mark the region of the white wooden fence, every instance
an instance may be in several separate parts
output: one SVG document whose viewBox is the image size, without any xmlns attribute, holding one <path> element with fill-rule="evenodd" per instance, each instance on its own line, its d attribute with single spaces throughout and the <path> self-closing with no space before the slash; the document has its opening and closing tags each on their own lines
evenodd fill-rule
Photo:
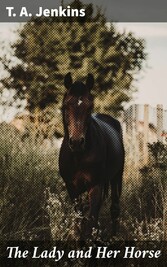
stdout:
<svg viewBox="0 0 167 267">
<path fill-rule="evenodd" d="M 151 143 L 159 141 L 164 142 L 167 138 L 167 110 L 164 110 L 162 105 L 158 105 L 154 108 L 146 104 L 144 105 L 138 105 L 136 104 L 131 106 L 123 113 L 121 118 L 123 129 L 123 133 L 126 151 L 130 164 L 134 164 L 134 166 L 139 167 L 147 163 L 148 159 L 148 143 Z"/>
</svg>

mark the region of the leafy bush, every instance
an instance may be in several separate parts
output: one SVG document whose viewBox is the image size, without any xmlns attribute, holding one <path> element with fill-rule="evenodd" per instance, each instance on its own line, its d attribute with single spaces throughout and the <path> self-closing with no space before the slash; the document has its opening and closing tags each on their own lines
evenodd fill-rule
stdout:
<svg viewBox="0 0 167 267">
<path fill-rule="evenodd" d="M 126 203 L 124 209 L 127 217 L 127 213 L 135 217 L 140 221 L 145 219 L 150 220 L 153 218 L 162 218 L 163 212 L 164 188 L 167 177 L 167 171 L 166 173 L 167 167 L 166 163 L 167 161 L 167 147 L 164 143 L 156 142 L 158 143 L 148 144 L 149 152 L 149 157 L 148 164 L 141 168 L 138 180 L 136 180 L 136 177 L 132 177 L 131 181 L 126 183 L 125 187 L 127 192 L 124 192 L 123 205 Z"/>
<path fill-rule="evenodd" d="M 124 190 L 122 200 L 122 221 L 123 235 L 125 234 L 127 239 L 148 240 L 161 240 L 163 236 L 163 213 L 165 201 L 165 197 L 164 195 L 166 188 L 165 186 L 167 181 L 167 145 L 160 142 L 156 142 L 158 143 L 148 144 L 149 152 L 149 157 L 148 164 L 141 168 L 137 179 L 136 180 L 137 175 L 126 181 L 123 188 Z"/>
<path fill-rule="evenodd" d="M 148 219 L 155 218 L 162 218 L 163 212 L 164 195 L 165 189 L 165 184 L 167 181 L 167 164 L 166 166 L 167 158 L 167 145 L 164 144 L 160 142 L 156 142 L 158 143 L 149 144 L 148 146 L 149 150 L 149 161 L 147 165 L 148 166 L 145 166 L 140 170 L 141 174 L 141 184 L 140 191 L 143 209 L 143 216 L 147 216 Z"/>
</svg>

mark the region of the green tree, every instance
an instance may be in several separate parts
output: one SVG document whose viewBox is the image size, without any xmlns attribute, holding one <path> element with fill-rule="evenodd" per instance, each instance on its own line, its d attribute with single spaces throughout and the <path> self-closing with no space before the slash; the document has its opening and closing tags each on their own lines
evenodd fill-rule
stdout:
<svg viewBox="0 0 167 267">
<path fill-rule="evenodd" d="M 94 74 L 96 83 L 93 92 L 95 96 L 95 106 L 96 110 L 104 112 L 109 111 L 116 114 L 122 109 L 122 104 L 131 100 L 133 90 L 133 82 L 135 75 L 142 68 L 146 55 L 144 51 L 144 41 L 135 37 L 130 33 L 127 34 L 118 32 L 113 24 L 106 23 L 106 19 L 99 9 L 95 10 L 97 14 L 93 15 L 93 5 L 91 4 L 85 6 L 79 1 L 73 1 L 70 7 L 86 7 L 86 19 L 66 19 L 63 21 L 58 18 L 43 18 L 33 19 L 22 27 L 19 33 L 19 40 L 13 45 L 14 55 L 19 61 L 14 67 L 7 58 L 3 58 L 3 63 L 9 74 L 8 77 L 2 80 L 3 85 L 8 89 L 13 88 L 17 91 L 17 97 L 22 98 L 27 100 L 29 111 L 42 110 L 47 106 L 54 103 L 61 103 L 61 99 L 64 92 L 63 79 L 65 74 L 70 71 L 76 80 L 78 78 L 82 79 L 89 72 Z"/>
</svg>

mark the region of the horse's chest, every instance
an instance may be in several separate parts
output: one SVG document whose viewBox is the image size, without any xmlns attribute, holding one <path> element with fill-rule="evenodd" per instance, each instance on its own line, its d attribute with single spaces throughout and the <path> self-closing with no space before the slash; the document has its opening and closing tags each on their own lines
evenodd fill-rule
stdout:
<svg viewBox="0 0 167 267">
<path fill-rule="evenodd" d="M 102 166 L 102 160 L 97 157 L 98 156 L 92 153 L 88 153 L 90 154 L 83 155 L 83 157 L 77 158 L 77 157 L 73 159 L 73 163 L 74 171 L 76 172 L 81 171 L 82 173 L 89 172 L 95 172 L 95 170 L 100 169 L 98 168 Z"/>
<path fill-rule="evenodd" d="M 89 186 L 91 187 L 92 185 L 97 183 L 98 182 L 99 182 L 103 168 L 102 167 L 103 164 L 99 162 L 98 164 L 93 157 L 94 156 L 89 155 L 88 157 L 82 159 L 82 160 L 74 162 L 74 170 L 72 178 L 73 184 L 78 187 L 84 187 L 89 188 Z"/>
<path fill-rule="evenodd" d="M 90 188 L 94 185 L 100 181 L 97 180 L 99 180 L 97 176 L 92 170 L 92 172 L 90 171 L 83 170 L 80 170 L 76 171 L 72 179 L 72 182 L 75 188 L 80 190 L 80 189 L 84 189 L 82 190 L 84 191 Z"/>
<path fill-rule="evenodd" d="M 88 152 L 81 154 L 64 153 L 65 149 L 61 155 L 61 161 L 60 159 L 61 164 L 60 168 L 61 174 L 65 181 L 70 183 L 71 181 L 75 188 L 87 188 L 93 184 L 95 184 L 100 180 L 104 173 L 104 157 L 102 157 L 101 153 L 94 153 L 98 151 L 96 151 L 92 150 Z"/>
</svg>

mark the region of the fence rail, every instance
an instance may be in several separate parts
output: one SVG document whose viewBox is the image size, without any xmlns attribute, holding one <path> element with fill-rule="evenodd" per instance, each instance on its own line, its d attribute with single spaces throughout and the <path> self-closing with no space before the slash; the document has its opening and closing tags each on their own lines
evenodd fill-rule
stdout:
<svg viewBox="0 0 167 267">
<path fill-rule="evenodd" d="M 167 135 L 167 110 L 164 110 L 162 105 L 158 105 L 154 108 L 146 104 L 144 105 L 138 105 L 136 104 L 131 106 L 123 113 L 121 118 L 123 127 L 123 133 L 127 154 L 131 163 L 134 163 L 137 168 L 147 163 L 148 159 L 148 143 L 151 143 L 159 141 L 161 142 L 165 142 Z"/>
</svg>

